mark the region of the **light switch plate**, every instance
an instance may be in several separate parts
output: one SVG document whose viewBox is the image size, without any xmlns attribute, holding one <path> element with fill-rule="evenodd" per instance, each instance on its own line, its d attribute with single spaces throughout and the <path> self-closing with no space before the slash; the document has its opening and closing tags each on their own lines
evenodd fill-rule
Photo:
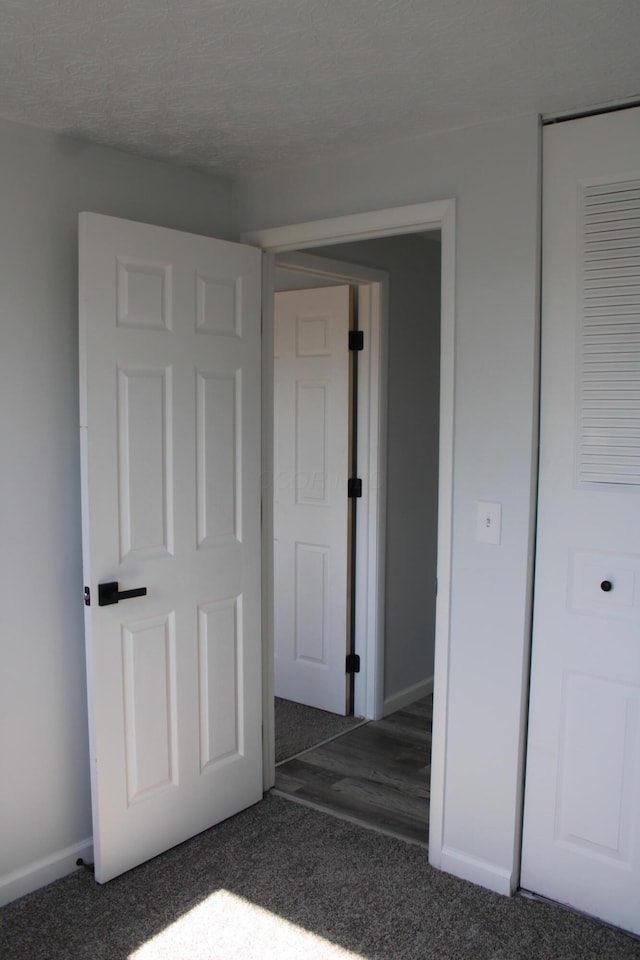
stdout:
<svg viewBox="0 0 640 960">
<path fill-rule="evenodd" d="M 498 545 L 501 541 L 501 504 L 495 502 L 477 501 L 476 534 L 476 541 L 481 542 Z"/>
</svg>

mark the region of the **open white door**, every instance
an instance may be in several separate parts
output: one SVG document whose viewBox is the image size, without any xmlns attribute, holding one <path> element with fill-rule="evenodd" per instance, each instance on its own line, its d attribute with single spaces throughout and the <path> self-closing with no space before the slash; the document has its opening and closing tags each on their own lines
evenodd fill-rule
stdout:
<svg viewBox="0 0 640 960">
<path fill-rule="evenodd" d="M 260 253 L 257 249 L 92 214 L 80 215 L 80 337 L 84 576 L 91 603 L 85 609 L 95 866 L 96 879 L 102 883 L 261 799 L 260 446 Z M 146 595 L 100 605 L 100 584 L 110 584 L 122 592 L 146 587 Z"/>
<path fill-rule="evenodd" d="M 277 293 L 275 297 L 274 331 L 274 589 L 275 696 L 344 715 L 347 711 L 346 655 L 347 651 L 348 497 L 350 418 L 348 333 L 351 319 L 351 293 L 348 285 Z"/>
<path fill-rule="evenodd" d="M 530 712 L 521 886 L 640 934 L 640 110 L 632 110 L 550 126 L 544 131 L 544 198 L 541 408 L 541 453 Z"/>
</svg>

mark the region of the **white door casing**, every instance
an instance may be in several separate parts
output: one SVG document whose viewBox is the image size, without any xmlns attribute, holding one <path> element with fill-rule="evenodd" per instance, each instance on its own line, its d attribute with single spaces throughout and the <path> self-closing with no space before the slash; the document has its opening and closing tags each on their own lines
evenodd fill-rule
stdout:
<svg viewBox="0 0 640 960">
<path fill-rule="evenodd" d="M 438 488 L 438 540 L 435 661 L 434 668 L 434 706 L 430 798 L 429 861 L 436 868 L 442 867 L 444 840 L 445 780 L 448 710 L 448 683 L 450 651 L 455 391 L 456 199 L 450 198 L 332 218 L 246 232 L 241 235 L 242 241 L 260 246 L 265 253 L 265 269 L 263 277 L 263 478 L 264 501 L 263 510 L 263 560 L 266 582 L 271 583 L 272 547 L 272 508 L 269 501 L 273 462 L 270 442 L 273 432 L 272 381 L 273 281 L 276 253 L 314 248 L 337 243 L 440 229 L 442 255 L 441 290 L 439 477 Z M 263 690 L 264 764 L 264 785 L 266 790 L 274 784 L 273 657 L 272 603 L 270 594 L 265 597 L 263 624 L 265 631 L 265 664 Z M 379 496 L 380 536 L 375 553 L 381 566 L 372 563 L 369 582 L 373 583 L 383 567 L 384 493 Z M 378 365 L 373 373 L 382 386 L 379 393 L 380 413 L 377 424 L 384 423 L 384 367 Z M 386 463 L 384 424 L 376 439 L 376 459 L 380 468 Z M 373 629 L 381 629 L 382 613 L 380 609 Z M 386 354 L 383 348 L 378 354 L 378 359 Z"/>
<path fill-rule="evenodd" d="M 541 450 L 530 708 L 521 886 L 640 934 L 640 111 L 633 110 L 560 124 L 544 131 L 542 353 L 541 376 Z"/>
<path fill-rule="evenodd" d="M 80 215 L 80 334 L 83 543 L 85 583 L 92 594 L 85 615 L 96 880 L 103 882 L 259 800 L 262 795 L 261 720 L 260 475 L 260 253 L 256 249 L 92 214 Z M 146 586 L 148 595 L 99 607 L 98 583 L 117 580 L 120 591 Z"/>
<path fill-rule="evenodd" d="M 274 311 L 274 608 L 275 696 L 344 715 L 347 710 L 345 660 L 347 649 L 348 500 L 350 417 L 348 333 L 351 319 L 351 292 L 348 285 L 276 293 Z"/>
</svg>

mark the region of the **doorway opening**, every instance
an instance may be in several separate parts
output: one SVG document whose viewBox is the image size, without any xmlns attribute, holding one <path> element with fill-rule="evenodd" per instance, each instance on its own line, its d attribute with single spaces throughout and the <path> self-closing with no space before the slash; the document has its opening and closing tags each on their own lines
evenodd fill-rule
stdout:
<svg viewBox="0 0 640 960">
<path fill-rule="evenodd" d="M 325 248 L 358 240 L 399 237 L 438 230 L 442 238 L 441 300 L 440 317 L 440 401 L 438 459 L 439 494 L 438 499 L 436 637 L 434 671 L 434 686 L 436 693 L 431 791 L 430 860 L 437 865 L 441 847 L 446 719 L 446 669 L 448 660 L 453 400 L 453 283 L 455 203 L 444 201 L 263 231 L 243 236 L 244 240 L 260 246 L 266 251 L 264 278 L 264 404 L 264 476 L 272 476 L 270 455 L 273 433 L 273 387 L 271 370 L 273 351 L 273 295 L 275 287 L 276 253 L 315 249 L 317 255 L 334 257 L 338 251 Z M 272 787 L 274 780 L 273 682 L 273 623 L 272 619 L 273 565 L 271 557 L 272 529 L 269 516 L 263 544 L 265 583 L 265 622 L 268 626 L 264 658 L 265 728 L 265 788 Z M 384 522 L 378 522 L 379 550 L 367 573 L 376 587 L 376 599 L 381 604 L 384 599 L 384 578 L 378 575 L 384 570 Z M 381 683 L 385 668 L 381 642 L 378 648 L 380 672 L 379 715 L 414 698 L 404 690 L 395 704 L 382 694 Z M 381 377 L 382 388 L 379 398 L 380 425 L 384 426 L 387 411 L 384 387 L 384 352 L 375 373 Z M 378 435 L 382 457 L 378 463 L 384 464 L 385 430 Z M 354 246 L 339 253 L 346 262 L 353 261 Z M 421 565 L 419 556 L 406 559 L 406 569 Z M 377 625 L 381 641 L 384 636 L 384 626 L 381 618 Z M 395 509 L 411 504 L 397 499 Z M 385 665 L 389 668 L 388 650 Z M 265 499 L 268 514 L 270 503 Z"/>
<path fill-rule="evenodd" d="M 290 635 L 295 633 L 296 646 L 304 653 L 310 637 L 297 635 L 304 631 L 325 635 L 316 642 L 315 659 L 284 666 L 276 661 L 276 695 L 335 713 L 371 718 L 382 715 L 382 632 L 384 593 L 377 585 L 384 582 L 382 535 L 384 458 L 381 392 L 385 390 L 379 371 L 385 369 L 381 334 L 386 325 L 388 273 L 336 258 L 322 252 L 321 256 L 307 253 L 278 255 L 275 269 L 277 382 L 274 390 L 276 407 L 274 481 L 276 554 L 286 555 L 275 576 L 275 618 L 294 652 Z M 301 619 L 298 608 L 294 626 L 292 606 L 299 606 L 292 560 L 286 553 L 287 538 L 304 543 L 303 560 L 314 534 L 322 541 L 314 548 L 326 562 L 326 595 L 314 618 Z M 360 657 L 359 671 L 345 684 L 345 654 L 354 651 Z M 319 404 L 294 416 L 292 409 L 307 392 L 319 398 Z M 358 499 L 348 498 L 348 480 L 355 468 L 361 481 Z M 348 351 L 349 327 L 358 325 L 362 350 Z M 323 335 L 312 343 L 301 343 L 299 332 L 309 328 Z M 324 581 L 311 585 L 313 614 Z M 281 635 L 273 645 L 281 659 L 289 651 Z M 294 472 L 302 485 L 299 494 L 286 482 Z M 326 716 L 322 726 L 328 734 L 336 725 Z M 310 460 L 292 453 L 298 445 Z M 357 384 L 352 376 L 357 362 Z"/>
<path fill-rule="evenodd" d="M 307 253 L 282 254 L 276 257 L 275 286 L 274 540 L 275 760 L 279 764 L 382 713 L 381 636 L 384 596 L 367 578 L 368 569 L 383 571 L 377 563 L 382 513 L 378 440 L 380 404 L 381 331 L 386 324 L 388 272 L 331 257 L 331 250 Z M 306 412 L 300 402 L 306 392 L 320 400 Z M 316 570 L 315 582 L 310 582 L 308 568 Z M 308 462 L 294 453 L 300 447 Z M 296 490 L 289 482 L 295 472 Z"/>
<path fill-rule="evenodd" d="M 287 373 L 297 364 L 303 377 L 314 374 L 329 365 L 330 342 L 320 338 L 313 344 L 321 356 L 297 358 L 301 340 L 291 325 L 319 324 L 323 311 L 335 326 L 340 317 L 329 312 L 334 301 L 342 307 L 342 326 L 338 346 L 346 374 L 347 288 L 343 280 L 357 276 L 358 263 L 377 270 L 384 289 L 385 316 L 373 320 L 385 335 L 380 361 L 385 371 L 386 466 L 371 465 L 365 449 L 359 461 L 363 498 L 357 502 L 357 523 L 363 536 L 358 546 L 366 549 L 366 535 L 378 536 L 386 513 L 380 582 L 381 629 L 378 634 L 382 675 L 377 678 L 381 700 L 366 729 L 352 730 L 353 721 L 290 704 L 285 695 L 329 708 L 345 709 L 344 640 L 331 690 L 322 689 L 328 678 L 319 661 L 299 663 L 300 685 L 292 684 L 290 663 L 281 661 L 291 648 L 289 622 L 281 614 L 291 609 L 296 576 L 284 575 L 281 558 L 293 523 L 282 507 L 288 491 L 275 488 L 274 533 L 277 541 L 274 590 L 276 791 L 417 842 L 427 839 L 435 612 L 440 296 L 440 238 L 438 233 L 378 238 L 323 248 L 311 254 L 297 254 L 294 270 L 286 269 L 287 255 L 276 258 L 275 363 L 275 477 L 292 458 L 283 456 L 283 427 L 298 399 Z M 362 307 L 362 338 L 367 341 L 368 353 L 362 352 L 363 377 L 371 381 L 371 316 L 368 306 L 373 275 L 353 289 L 353 300 Z M 369 410 L 380 410 L 379 397 L 366 389 L 357 413 L 365 448 L 370 426 Z M 380 517 L 367 514 L 371 474 L 379 468 L 383 476 Z M 294 508 L 320 515 L 322 543 L 331 543 L 330 503 Z M 318 447 L 331 450 L 332 431 L 344 431 L 349 412 L 345 406 L 337 412 L 339 423 L 318 432 Z M 356 651 L 366 672 L 368 654 L 376 661 L 375 644 L 367 644 L 366 625 L 360 617 Z M 327 604 L 332 614 L 344 608 L 345 582 Z M 357 587 L 367 566 L 364 555 L 356 585 L 354 611 L 362 616 Z M 303 517 L 298 528 L 304 557 L 309 542 Z M 317 271 L 325 264 L 323 275 L 299 270 L 309 260 Z M 300 650 L 310 649 L 310 636 L 296 636 Z M 344 525 L 346 490 L 336 508 Z M 338 545 L 346 557 L 346 528 Z M 308 618 L 298 624 L 304 631 L 313 627 Z M 312 598 L 317 602 L 323 590 L 319 582 Z M 293 745 L 305 753 L 290 760 Z M 291 342 L 282 343 L 285 326 Z M 375 357 L 380 340 L 375 330 Z M 334 487 L 330 476 L 322 487 Z M 331 286 L 314 286 L 319 279 Z M 303 418 L 295 417 L 299 429 Z"/>
<path fill-rule="evenodd" d="M 452 513 L 454 382 L 455 200 L 443 200 L 245 233 L 241 239 L 265 250 L 263 294 L 263 485 L 264 496 L 263 549 L 263 621 L 265 632 L 263 644 L 264 742 L 264 788 L 272 788 L 275 778 L 273 696 L 273 534 L 271 496 L 273 424 L 273 298 L 276 254 L 290 251 L 316 249 L 355 241 L 434 231 L 441 232 L 440 386 L 438 462 L 437 595 L 435 616 L 434 711 L 430 796 L 429 859 L 434 866 L 439 866 L 442 854 L 447 716 L 447 683 L 449 651 Z"/>
</svg>

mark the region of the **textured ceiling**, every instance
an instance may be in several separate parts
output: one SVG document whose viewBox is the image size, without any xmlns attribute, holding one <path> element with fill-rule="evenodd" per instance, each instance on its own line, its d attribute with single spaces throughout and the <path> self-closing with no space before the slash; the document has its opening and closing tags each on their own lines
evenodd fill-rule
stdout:
<svg viewBox="0 0 640 960">
<path fill-rule="evenodd" d="M 230 175 L 288 164 L 332 152 L 524 113 L 552 114 L 640 95 L 640 0 L 3 0 L 0 9 L 0 117 L 33 124 L 154 157 L 178 161 Z"/>
</svg>

